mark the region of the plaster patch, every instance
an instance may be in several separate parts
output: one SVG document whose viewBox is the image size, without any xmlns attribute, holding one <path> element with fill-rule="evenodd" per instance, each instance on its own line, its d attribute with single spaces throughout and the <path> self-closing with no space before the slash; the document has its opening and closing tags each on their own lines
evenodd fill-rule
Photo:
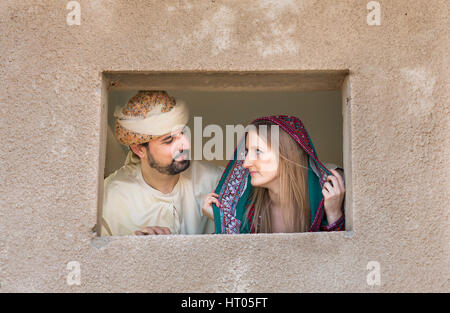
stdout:
<svg viewBox="0 0 450 313">
<path fill-rule="evenodd" d="M 281 14 L 285 12 L 290 12 L 295 14 L 299 14 L 300 12 L 313 5 L 317 0 L 306 0 L 302 1 L 288 0 L 265 0 L 263 1 L 259 1 L 258 3 L 260 7 L 264 13 L 269 19 L 273 19 L 277 18 Z"/>
<path fill-rule="evenodd" d="M 299 2 L 291 0 L 265 0 L 258 3 L 261 9 L 264 14 L 260 16 L 264 21 L 263 28 L 256 32 L 253 38 L 250 42 L 255 46 L 257 51 L 260 56 L 265 57 L 282 55 L 293 56 L 299 54 L 300 45 L 295 37 L 297 30 L 296 23 L 284 23 L 284 21 L 293 16 L 298 20 L 300 13 L 315 4 L 316 0 L 311 0 Z"/>
<path fill-rule="evenodd" d="M 420 68 L 402 68 L 400 71 L 403 78 L 407 83 L 407 91 L 405 95 L 407 103 L 405 105 L 410 115 L 415 115 L 417 118 L 430 113 L 435 104 L 433 98 L 433 92 L 436 80 L 429 72 L 422 67 Z"/>
<path fill-rule="evenodd" d="M 68 153 L 73 151 L 71 150 L 69 144 L 73 139 L 76 132 L 76 130 L 74 126 L 70 125 L 64 125 L 62 128 L 62 132 L 57 135 L 54 136 L 53 139 L 51 147 L 51 153 L 61 159 L 66 157 Z"/>
<path fill-rule="evenodd" d="M 6 243 L 4 242 L 0 242 L 0 265 L 3 265 L 8 258 L 8 247 Z M 0 266 L 0 272 L 1 274 L 5 266 Z M 2 233 L 6 233 L 3 231 L 2 229 Z"/>
<path fill-rule="evenodd" d="M 34 277 L 22 277 L 20 280 L 20 284 L 15 284 L 14 287 L 13 292 L 18 293 L 34 293 L 43 292 L 36 287 L 40 282 L 40 280 L 39 280 Z"/>
<path fill-rule="evenodd" d="M 247 274 L 249 270 L 247 263 L 243 262 L 238 258 L 233 261 L 230 265 L 228 272 L 230 277 L 232 281 L 232 287 L 231 292 L 238 293 L 248 292 L 250 285 L 246 277 L 252 276 Z"/>
<path fill-rule="evenodd" d="M 106 1 L 88 1 L 89 9 L 86 9 L 86 11 L 89 10 L 89 15 L 93 17 L 97 21 L 102 21 L 96 24 L 97 27 L 101 28 L 101 30 L 110 33 L 112 32 L 117 23 L 114 18 L 114 10 L 115 6 L 110 3 Z M 82 6 L 81 8 L 81 15 L 82 17 L 84 12 Z M 83 25 L 83 20 L 81 22 Z"/>
<path fill-rule="evenodd" d="M 222 6 L 210 17 L 206 17 L 201 21 L 199 29 L 193 33 L 192 37 L 189 41 L 193 42 L 204 41 L 210 41 L 212 46 L 211 53 L 215 56 L 233 47 L 232 31 L 236 18 L 234 13 L 231 9 L 224 6 Z"/>
<path fill-rule="evenodd" d="M 102 250 L 109 244 L 110 240 L 108 237 L 96 237 L 91 240 L 91 245 L 96 248 Z"/>
<path fill-rule="evenodd" d="M 285 29 L 280 25 L 276 23 L 272 23 L 270 27 L 270 33 L 266 33 L 262 35 L 256 35 L 252 43 L 256 46 L 258 54 L 264 57 L 279 55 L 295 55 L 299 53 L 300 44 L 292 37 L 295 33 L 295 26 L 290 26 L 289 28 Z"/>
</svg>

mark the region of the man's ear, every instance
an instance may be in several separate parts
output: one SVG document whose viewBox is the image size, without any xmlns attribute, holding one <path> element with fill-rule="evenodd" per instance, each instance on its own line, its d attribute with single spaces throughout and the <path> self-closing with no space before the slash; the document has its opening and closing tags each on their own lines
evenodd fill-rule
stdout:
<svg viewBox="0 0 450 313">
<path fill-rule="evenodd" d="M 147 147 L 137 144 L 132 144 L 131 143 L 130 148 L 135 154 L 141 158 L 141 159 L 146 157 L 146 152 L 144 151 L 146 148 Z"/>
</svg>

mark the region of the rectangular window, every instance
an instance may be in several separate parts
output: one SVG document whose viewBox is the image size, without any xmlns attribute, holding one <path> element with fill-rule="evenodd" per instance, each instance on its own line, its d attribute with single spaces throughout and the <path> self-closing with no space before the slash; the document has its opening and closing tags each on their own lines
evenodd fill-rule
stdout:
<svg viewBox="0 0 450 313">
<path fill-rule="evenodd" d="M 300 118 L 308 132 L 318 154 L 320 161 L 328 166 L 344 168 L 346 183 L 346 198 L 345 203 L 346 230 L 352 230 L 352 220 L 350 204 L 351 189 L 350 120 L 350 89 L 347 70 L 334 71 L 264 72 L 179 72 L 143 73 L 105 72 L 103 76 L 103 101 L 101 147 L 98 212 L 98 226 L 101 222 L 103 201 L 103 179 L 107 177 L 123 166 L 129 147 L 120 144 L 114 136 L 114 112 L 117 107 L 122 107 L 140 90 L 164 90 L 171 96 L 186 103 L 190 114 L 188 125 L 190 132 L 191 158 L 204 160 L 218 166 L 225 167 L 233 152 L 227 146 L 227 125 L 246 125 L 256 118 L 272 115 L 291 115 Z M 205 131 L 208 126 L 222 129 L 222 138 L 215 138 L 217 133 Z M 216 151 L 218 144 L 211 149 L 212 139 L 222 142 L 221 151 Z M 233 139 L 233 150 L 236 146 L 238 138 Z M 200 126 L 201 131 L 194 130 Z"/>
</svg>

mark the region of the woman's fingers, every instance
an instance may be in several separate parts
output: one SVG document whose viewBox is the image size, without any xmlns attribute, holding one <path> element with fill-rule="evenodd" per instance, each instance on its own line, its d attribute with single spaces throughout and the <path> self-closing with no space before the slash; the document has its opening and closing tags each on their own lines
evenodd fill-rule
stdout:
<svg viewBox="0 0 450 313">
<path fill-rule="evenodd" d="M 220 201 L 219 203 L 218 199 L 211 197 L 210 196 L 207 200 L 207 202 L 206 202 L 208 207 L 211 207 L 213 202 L 215 204 L 216 204 L 217 207 L 221 206 L 220 205 Z"/>
<path fill-rule="evenodd" d="M 208 194 L 203 198 L 202 209 L 202 213 L 209 218 L 209 219 L 214 220 L 214 215 L 212 206 L 213 202 L 216 206 L 220 207 L 220 203 L 218 199 L 219 197 L 219 195 L 213 192 L 212 192 Z"/>
<path fill-rule="evenodd" d="M 220 203 L 218 199 L 219 195 L 215 193 L 210 193 L 209 195 L 208 193 L 207 199 L 207 203 L 210 207 L 212 204 L 212 203 L 216 204 L 216 206 L 220 207 Z"/>
<path fill-rule="evenodd" d="M 345 191 L 345 184 L 343 179 L 340 173 L 336 170 L 331 170 L 331 171 L 333 174 L 336 180 L 339 186 L 341 191 Z M 334 185 L 334 182 L 333 183 Z"/>
<path fill-rule="evenodd" d="M 335 170 L 331 170 L 334 175 L 329 175 L 327 178 L 328 183 L 332 183 L 333 192 L 339 195 L 344 194 L 345 192 L 345 188 L 343 180 L 340 174 Z"/>
<path fill-rule="evenodd" d="M 332 175 L 327 176 L 327 182 L 325 182 L 323 186 L 322 193 L 324 197 L 324 206 L 327 217 L 328 222 L 332 223 L 338 219 L 342 214 L 341 210 L 342 202 L 344 198 L 345 191 L 344 186 L 344 182 L 339 172 L 335 170 L 331 170 Z"/>
<path fill-rule="evenodd" d="M 325 199 L 328 199 L 330 196 L 329 192 L 324 188 L 322 189 L 322 193 Z"/>
<path fill-rule="evenodd" d="M 219 203 L 218 199 L 214 199 L 216 198 L 212 199 L 212 203 L 213 201 L 215 205 L 216 204 L 217 207 L 220 207 L 220 201 Z"/>
<path fill-rule="evenodd" d="M 203 215 L 207 216 L 209 219 L 214 220 L 214 216 L 213 209 L 211 205 L 211 202 L 208 200 L 206 205 L 202 207 L 202 211 Z"/>
<path fill-rule="evenodd" d="M 338 179 L 334 176 L 331 175 L 327 177 L 327 181 L 332 183 L 332 187 L 338 194 L 341 188 L 340 183 L 339 184 Z"/>
<path fill-rule="evenodd" d="M 328 182 L 326 182 L 323 187 L 325 189 L 331 194 L 329 195 L 333 195 L 335 192 L 332 185 Z"/>
<path fill-rule="evenodd" d="M 210 193 L 208 196 L 212 198 L 216 199 L 220 196 L 218 194 L 214 193 Z"/>
</svg>

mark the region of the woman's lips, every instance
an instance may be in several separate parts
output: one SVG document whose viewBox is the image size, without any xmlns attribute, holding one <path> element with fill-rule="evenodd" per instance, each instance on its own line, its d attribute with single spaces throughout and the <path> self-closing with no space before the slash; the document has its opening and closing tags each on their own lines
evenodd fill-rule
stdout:
<svg viewBox="0 0 450 313">
<path fill-rule="evenodd" d="M 250 171 L 250 175 L 254 175 L 258 173 L 257 171 Z"/>
</svg>

